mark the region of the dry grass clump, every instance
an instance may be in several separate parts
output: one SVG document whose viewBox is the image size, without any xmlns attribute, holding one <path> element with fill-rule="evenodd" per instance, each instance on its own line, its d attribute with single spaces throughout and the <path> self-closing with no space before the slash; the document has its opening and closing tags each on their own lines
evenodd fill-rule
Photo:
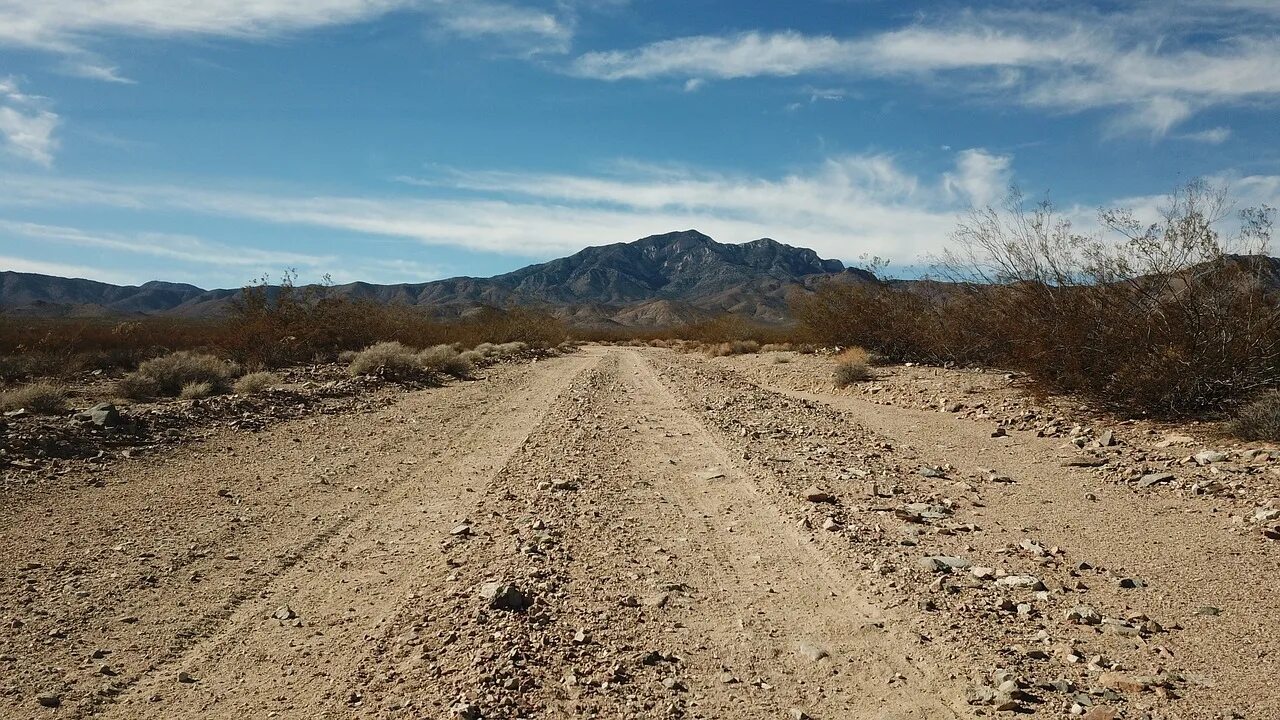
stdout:
<svg viewBox="0 0 1280 720">
<path fill-rule="evenodd" d="M 473 368 L 477 365 L 483 362 L 486 358 L 484 353 L 474 349 L 460 352 L 458 356 L 460 361 L 469 363 Z"/>
<path fill-rule="evenodd" d="M 418 359 L 424 368 L 459 378 L 467 377 L 474 370 L 474 362 L 469 357 L 465 359 L 454 346 L 441 344 L 425 349 L 418 354 Z"/>
<path fill-rule="evenodd" d="M 778 352 L 784 352 L 793 350 L 793 347 L 791 343 L 766 343 L 760 347 L 759 351 L 763 353 Z"/>
<path fill-rule="evenodd" d="M 1227 425 L 1228 432 L 1241 439 L 1280 442 L 1280 392 L 1273 391 L 1265 394 L 1240 408 L 1233 419 Z"/>
<path fill-rule="evenodd" d="M 790 355 L 780 354 L 774 354 L 772 357 L 772 362 L 775 364 L 786 364 L 792 362 L 792 358 Z"/>
<path fill-rule="evenodd" d="M 704 352 L 711 357 L 722 357 L 745 354 L 753 354 L 759 352 L 761 348 L 760 343 L 754 340 L 735 340 L 722 343 L 707 345 Z"/>
<path fill-rule="evenodd" d="M 63 386 L 47 382 L 37 382 L 0 393 L 0 411 L 25 410 L 32 413 L 56 415 L 66 412 L 68 408 L 66 390 Z"/>
<path fill-rule="evenodd" d="M 376 343 L 357 353 L 348 366 L 349 373 L 353 376 L 378 374 L 390 378 L 406 378 L 421 374 L 424 369 L 422 363 L 415 350 L 396 341 Z"/>
<path fill-rule="evenodd" d="M 873 375 L 869 366 L 870 353 L 861 348 L 848 348 L 835 357 L 837 361 L 833 375 L 836 387 L 843 388 L 856 383 L 871 379 Z"/>
<path fill-rule="evenodd" d="M 238 379 L 233 387 L 235 393 L 243 395 L 251 395 L 260 394 L 280 385 L 284 382 L 281 376 L 275 373 L 266 371 L 260 371 L 247 374 Z"/>
<path fill-rule="evenodd" d="M 181 390 L 179 397 L 182 399 L 187 400 L 206 398 L 212 395 L 214 391 L 213 385 L 208 382 L 192 382 L 184 385 Z"/>
<path fill-rule="evenodd" d="M 210 394 L 224 391 L 232 378 L 239 374 L 239 368 L 234 364 L 211 355 L 188 351 L 181 351 L 149 360 L 141 364 L 136 371 L 126 376 L 117 385 L 117 391 L 121 396 L 132 399 L 160 396 L 176 397 L 182 395 L 187 386 L 197 384 L 208 384 Z"/>
</svg>

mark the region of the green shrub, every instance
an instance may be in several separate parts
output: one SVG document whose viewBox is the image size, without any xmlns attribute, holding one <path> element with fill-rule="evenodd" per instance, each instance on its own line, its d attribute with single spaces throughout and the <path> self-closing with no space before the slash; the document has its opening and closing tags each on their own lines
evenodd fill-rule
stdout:
<svg viewBox="0 0 1280 720">
<path fill-rule="evenodd" d="M 35 382 L 0 394 L 0 410 L 7 411 L 23 409 L 31 413 L 55 415 L 66 412 L 68 408 L 66 390 L 63 386 L 47 382 Z"/>
</svg>

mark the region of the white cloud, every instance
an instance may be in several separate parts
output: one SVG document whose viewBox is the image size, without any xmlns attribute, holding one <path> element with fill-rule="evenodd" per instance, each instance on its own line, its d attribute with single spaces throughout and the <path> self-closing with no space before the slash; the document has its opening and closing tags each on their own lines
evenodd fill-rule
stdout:
<svg viewBox="0 0 1280 720">
<path fill-rule="evenodd" d="M 47 167 L 52 165 L 54 154 L 58 147 L 58 141 L 54 134 L 60 122 L 59 116 L 46 108 L 45 99 L 25 94 L 20 90 L 17 79 L 0 77 L 0 148 L 7 154 Z"/>
<path fill-rule="evenodd" d="M 268 37 L 284 33 L 365 20 L 416 4 L 414 0 L 194 0 L 0 0 L 0 43 L 67 52 L 79 51 L 88 38 L 97 35 L 172 37 L 177 36 Z"/>
<path fill-rule="evenodd" d="M 0 46 L 26 47 L 62 54 L 67 58 L 62 70 L 74 75 L 112 82 L 129 82 L 116 67 L 98 58 L 92 46 L 104 37 L 192 38 L 197 37 L 261 40 L 321 28 L 370 21 L 397 11 L 413 12 L 452 36 L 496 40 L 529 52 L 567 52 L 574 33 L 573 22 L 555 14 L 515 4 L 469 0 L 0 0 Z"/>
<path fill-rule="evenodd" d="M 1204 108 L 1225 103 L 1280 99 L 1280 38 L 1274 33 L 1274 8 L 1261 2 L 1238 0 L 1231 22 L 1211 17 L 1183 26 L 1181 18 L 1201 15 L 1138 2 L 1110 15 L 1088 11 L 991 11 L 931 16 L 907 27 L 852 37 L 803 34 L 791 31 L 704 35 L 665 40 L 634 49 L 586 53 L 575 60 L 569 71 L 583 77 L 611 81 L 690 77 L 716 79 L 810 75 L 860 78 L 883 77 L 918 81 L 935 90 L 1065 112 L 1102 108 L 1119 110 L 1119 116 L 1110 123 L 1112 131 L 1149 132 L 1158 137 Z M 1190 39 L 1194 33 L 1211 35 L 1211 41 Z"/>
<path fill-rule="evenodd" d="M 455 35 L 468 38 L 497 38 L 528 53 L 563 53 L 568 51 L 574 32 L 572 25 L 553 14 L 534 9 L 501 3 L 475 2 L 438 2 L 434 5 L 442 27 Z"/>
<path fill-rule="evenodd" d="M 0 269 L 14 272 L 31 273 L 74 278 L 84 278 L 124 285 L 145 281 L 130 273 L 96 267 L 38 260 L 30 258 L 0 255 Z"/>
<path fill-rule="evenodd" d="M 1012 181 L 1012 157 L 1004 155 L 994 155 L 979 149 L 969 149 L 959 153 L 956 164 L 956 170 L 944 175 L 944 186 L 952 196 L 967 202 L 976 207 L 991 206 L 1007 193 Z"/>
<path fill-rule="evenodd" d="M 297 269 L 304 281 L 313 281 L 328 273 L 336 282 L 356 281 L 419 282 L 444 277 L 440 266 L 403 258 L 387 259 L 322 255 L 222 244 L 187 235 L 150 232 L 129 233 L 89 231 L 77 228 L 0 219 L 0 239 L 21 239 L 23 246 L 48 252 L 58 245 L 107 252 L 94 255 L 105 259 L 112 258 L 136 269 L 136 260 L 122 260 L 126 256 L 144 256 L 166 261 L 162 279 L 180 279 L 206 285 L 237 286 L 267 273 L 278 273 L 287 268 Z M 150 268 L 125 272 L 100 267 L 88 267 L 28 258 L 0 257 L 0 269 L 66 276 L 87 277 L 116 283 L 152 280 Z"/>
<path fill-rule="evenodd" d="M 1214 145 L 1222 144 L 1230 138 L 1232 134 L 1231 128 L 1223 126 L 1219 126 L 1201 131 L 1182 134 L 1177 137 L 1180 139 Z"/>
<path fill-rule="evenodd" d="M 166 212 L 181 211 L 284 225 L 297 225 L 527 257 L 547 257 L 574 252 L 585 246 L 624 241 L 676 229 L 697 228 L 725 242 L 741 242 L 767 236 L 812 248 L 830 257 L 853 258 L 866 252 L 908 261 L 937 250 L 969 202 L 990 199 L 1010 174 L 1009 158 L 974 149 L 957 155 L 953 171 L 930 178 L 907 172 L 889 155 L 836 156 L 809 170 L 767 179 L 665 167 L 630 166 L 611 175 L 565 175 L 499 172 L 459 172 L 419 183 L 435 190 L 447 189 L 448 198 L 380 198 L 288 196 L 166 186 L 137 186 L 25 176 L 0 176 L 0 204 L 40 207 L 98 205 Z"/>
</svg>

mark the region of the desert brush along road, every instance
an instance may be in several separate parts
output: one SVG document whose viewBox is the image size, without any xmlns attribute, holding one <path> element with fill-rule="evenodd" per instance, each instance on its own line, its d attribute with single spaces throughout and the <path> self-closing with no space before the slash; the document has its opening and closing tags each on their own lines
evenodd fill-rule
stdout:
<svg viewBox="0 0 1280 720">
<path fill-rule="evenodd" d="M 410 393 L 376 411 L 295 419 L 255 433 L 230 431 L 171 452 L 105 466 L 92 484 L 75 479 L 8 497 L 0 510 L 4 568 L 0 599 L 0 716 L 11 718 L 950 718 L 1014 716 L 1112 718 L 1280 718 L 1280 551 L 1275 544 L 1227 533 L 1222 519 L 1177 496 L 1136 494 L 1097 482 L 1086 468 L 1064 467 L 1058 443 L 1030 435 L 992 439 L 990 428 L 946 415 L 877 406 L 855 396 L 824 396 L 781 387 L 707 358 L 648 348 L 588 347 L 572 355 L 487 370 L 476 380 Z"/>
</svg>

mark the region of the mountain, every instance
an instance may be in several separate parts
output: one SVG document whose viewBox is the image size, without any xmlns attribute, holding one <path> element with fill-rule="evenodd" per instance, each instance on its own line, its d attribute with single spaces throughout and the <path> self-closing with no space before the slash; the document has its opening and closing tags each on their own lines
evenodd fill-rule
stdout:
<svg viewBox="0 0 1280 720">
<path fill-rule="evenodd" d="M 722 244 L 694 230 L 647 237 L 633 242 L 587 248 L 575 254 L 489 278 L 462 277 L 417 284 L 376 285 L 358 282 L 331 288 L 332 295 L 424 307 L 440 317 L 459 317 L 484 306 L 522 305 L 543 308 L 577 326 L 657 326 L 681 324 L 730 312 L 762 323 L 787 322 L 787 294 L 811 288 L 821 278 L 836 277 L 849 282 L 873 282 L 874 276 L 862 270 L 846 269 L 840 261 L 821 259 L 813 250 L 789 246 L 767 238 L 741 244 Z M 121 287 L 93 281 L 0 271 L 0 308 L 11 315 L 48 316 L 106 316 L 163 314 L 190 317 L 210 317 L 225 312 L 238 290 L 202 290 L 191 285 L 151 282 L 140 286 Z"/>
</svg>

